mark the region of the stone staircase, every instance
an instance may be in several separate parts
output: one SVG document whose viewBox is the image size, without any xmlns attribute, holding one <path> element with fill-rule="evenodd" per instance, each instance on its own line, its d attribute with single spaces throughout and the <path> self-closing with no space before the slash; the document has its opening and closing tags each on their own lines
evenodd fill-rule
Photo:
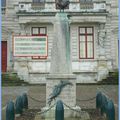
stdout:
<svg viewBox="0 0 120 120">
<path fill-rule="evenodd" d="M 3 87 L 4 86 L 20 86 L 31 85 L 29 83 L 24 81 L 25 80 L 21 80 L 18 76 L 17 73 L 2 73 L 1 78 L 2 83 L 1 81 Z M 79 84 L 95 84 L 102 85 L 100 84 L 114 85 L 118 85 L 119 81 L 118 77 L 119 77 L 118 71 L 116 72 L 109 72 L 109 74 L 107 78 L 102 80 L 103 81 L 101 81 L 94 83 L 76 83 Z"/>
<path fill-rule="evenodd" d="M 119 75 L 118 71 L 114 71 L 116 72 L 109 72 L 109 74 L 107 78 L 102 80 L 103 81 L 99 81 L 98 84 L 109 84 L 107 85 L 113 84 L 118 85 L 119 81 Z"/>
<path fill-rule="evenodd" d="M 25 80 L 22 80 L 18 77 L 16 73 L 2 73 L 1 77 L 2 85 L 3 86 L 24 86 L 29 84 L 26 82 L 23 81 Z"/>
</svg>

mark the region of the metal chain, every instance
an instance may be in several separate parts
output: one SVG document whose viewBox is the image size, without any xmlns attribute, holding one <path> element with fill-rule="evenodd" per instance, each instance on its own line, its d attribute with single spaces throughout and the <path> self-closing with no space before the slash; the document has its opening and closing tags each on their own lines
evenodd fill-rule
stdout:
<svg viewBox="0 0 120 120">
<path fill-rule="evenodd" d="M 75 99 L 78 101 L 90 101 L 95 99 L 96 97 L 95 95 L 94 97 L 87 99 L 81 99 L 83 100 Z"/>
<path fill-rule="evenodd" d="M 28 97 L 37 102 L 45 103 L 44 102 L 46 101 L 41 101 L 32 97 L 29 95 L 28 96 Z"/>
<path fill-rule="evenodd" d="M 56 103 L 54 104 L 46 110 L 44 111 L 39 112 L 36 114 L 43 114 L 47 112 L 54 107 Z"/>
<path fill-rule="evenodd" d="M 73 111 L 78 112 L 82 114 L 82 113 L 86 113 L 84 111 L 80 111 L 76 110 L 64 103 L 63 103 L 66 107 Z"/>
<path fill-rule="evenodd" d="M 104 86 L 97 87 L 97 89 L 102 89 L 106 92 L 109 93 L 109 90 L 113 89 L 111 88 L 111 84 L 110 86 L 106 85 Z"/>
<path fill-rule="evenodd" d="M 109 92 L 108 91 L 112 89 L 108 87 L 109 86 L 105 87 L 101 86 L 103 87 L 97 87 L 97 90 L 103 92 L 109 99 Z M 95 99 L 96 97 L 97 96 L 87 99 L 82 99 L 84 100 L 75 99 L 78 101 L 91 101 Z"/>
<path fill-rule="evenodd" d="M 106 94 L 106 97 L 110 98 L 109 95 L 108 91 L 104 89 L 106 88 L 102 87 L 98 87 L 98 89 L 97 87 L 98 91 L 101 91 L 105 96 Z"/>
</svg>

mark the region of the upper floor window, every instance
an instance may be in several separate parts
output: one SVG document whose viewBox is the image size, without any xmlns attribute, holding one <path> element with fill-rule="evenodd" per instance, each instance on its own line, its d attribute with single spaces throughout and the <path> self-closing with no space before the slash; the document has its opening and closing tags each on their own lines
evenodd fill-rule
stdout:
<svg viewBox="0 0 120 120">
<path fill-rule="evenodd" d="M 93 27 L 79 27 L 79 58 L 82 59 L 93 59 L 94 57 L 94 32 Z"/>
<path fill-rule="evenodd" d="M 80 0 L 80 9 L 93 9 L 93 1 L 91 0 Z"/>
<path fill-rule="evenodd" d="M 5 14 L 6 6 L 6 0 L 1 0 L 1 4 L 2 14 Z"/>
<path fill-rule="evenodd" d="M 32 35 L 38 35 L 36 36 L 40 35 L 44 36 L 47 35 L 47 31 L 46 27 L 32 27 Z"/>
<path fill-rule="evenodd" d="M 46 1 L 44 0 L 33 0 L 33 3 L 44 3 Z"/>
<path fill-rule="evenodd" d="M 45 0 L 33 0 L 32 5 L 32 9 L 37 10 L 45 9 Z"/>
</svg>

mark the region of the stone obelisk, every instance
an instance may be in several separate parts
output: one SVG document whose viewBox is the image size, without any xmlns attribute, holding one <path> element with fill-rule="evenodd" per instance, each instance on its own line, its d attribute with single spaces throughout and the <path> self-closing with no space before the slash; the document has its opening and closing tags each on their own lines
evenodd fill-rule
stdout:
<svg viewBox="0 0 120 120">
<path fill-rule="evenodd" d="M 72 73 L 71 68 L 71 62 L 70 47 L 70 40 L 69 25 L 68 18 L 66 13 L 57 13 L 55 17 L 54 30 L 54 36 L 53 45 L 51 53 L 51 63 L 50 74 L 70 74 Z"/>
<path fill-rule="evenodd" d="M 51 62 L 50 73 L 46 79 L 47 84 L 46 85 L 46 102 L 48 98 L 50 94 L 51 94 L 54 87 L 54 86 L 59 84 L 61 80 L 64 81 L 68 81 L 72 83 L 74 85 L 72 86 L 68 85 L 64 87 L 62 91 L 59 96 L 57 96 L 56 100 L 59 99 L 60 99 L 65 103 L 72 107 L 74 107 L 76 104 L 76 79 L 75 75 L 72 74 L 72 67 L 71 58 L 71 54 L 70 49 L 71 51 L 70 44 L 70 38 L 69 25 L 69 21 L 66 13 L 62 12 L 56 14 L 54 24 L 54 35 L 53 46 L 51 52 Z M 55 102 L 54 100 L 52 104 Z"/>
</svg>

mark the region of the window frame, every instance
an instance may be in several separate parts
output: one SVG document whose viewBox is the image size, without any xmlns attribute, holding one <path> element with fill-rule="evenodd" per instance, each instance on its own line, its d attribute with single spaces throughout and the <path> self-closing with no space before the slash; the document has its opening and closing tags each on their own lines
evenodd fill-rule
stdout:
<svg viewBox="0 0 120 120">
<path fill-rule="evenodd" d="M 6 0 L 1 0 L 1 14 L 6 14 Z M 3 2 L 3 1 L 5 1 Z M 4 3 L 4 4 L 3 4 Z"/>
<path fill-rule="evenodd" d="M 45 9 L 45 0 L 42 1 L 38 0 L 40 1 L 36 1 L 32 0 L 31 8 L 34 10 L 40 10 Z"/>
<path fill-rule="evenodd" d="M 47 34 L 47 28 L 45 27 L 33 27 L 32 26 L 31 31 L 32 36 L 46 36 Z M 33 34 L 33 28 L 38 28 L 38 34 Z M 45 34 L 40 34 L 40 30 L 41 28 L 45 28 Z"/>
<path fill-rule="evenodd" d="M 32 27 L 31 30 L 31 35 L 34 36 L 47 36 L 47 27 Z M 32 59 L 36 60 L 34 59 L 38 60 L 36 59 L 42 59 L 40 60 L 44 59 L 43 60 L 47 59 L 48 55 L 45 57 L 40 57 L 42 56 L 34 57 L 32 55 Z M 33 34 L 33 28 L 38 28 L 38 34 Z M 40 28 L 45 28 L 45 34 L 40 34 Z M 47 44 L 47 54 L 48 52 L 48 42 Z"/>
<path fill-rule="evenodd" d="M 86 9 L 90 10 L 88 9 L 93 9 L 94 8 L 93 1 L 94 0 L 89 1 L 83 0 L 79 0 L 80 5 L 80 9 L 85 10 Z"/>
<path fill-rule="evenodd" d="M 79 42 L 79 53 L 78 51 L 79 55 L 79 59 L 94 59 L 94 27 L 92 26 L 79 26 L 78 29 L 78 34 L 79 38 L 78 36 Z M 81 57 L 80 52 L 80 36 L 83 36 L 81 35 L 85 36 L 85 51 L 84 51 L 85 53 L 85 57 Z M 92 36 L 92 44 L 93 48 L 92 46 L 92 53 L 93 51 L 92 57 L 88 57 L 88 51 L 87 53 L 88 49 L 88 43 L 87 36 Z M 80 33 L 80 28 L 85 28 L 85 33 Z M 87 33 L 87 28 L 92 28 L 92 33 Z"/>
<path fill-rule="evenodd" d="M 36 0 L 32 0 L 32 3 L 45 3 L 45 0 L 41 1 L 40 0 L 34 1 Z"/>
</svg>

